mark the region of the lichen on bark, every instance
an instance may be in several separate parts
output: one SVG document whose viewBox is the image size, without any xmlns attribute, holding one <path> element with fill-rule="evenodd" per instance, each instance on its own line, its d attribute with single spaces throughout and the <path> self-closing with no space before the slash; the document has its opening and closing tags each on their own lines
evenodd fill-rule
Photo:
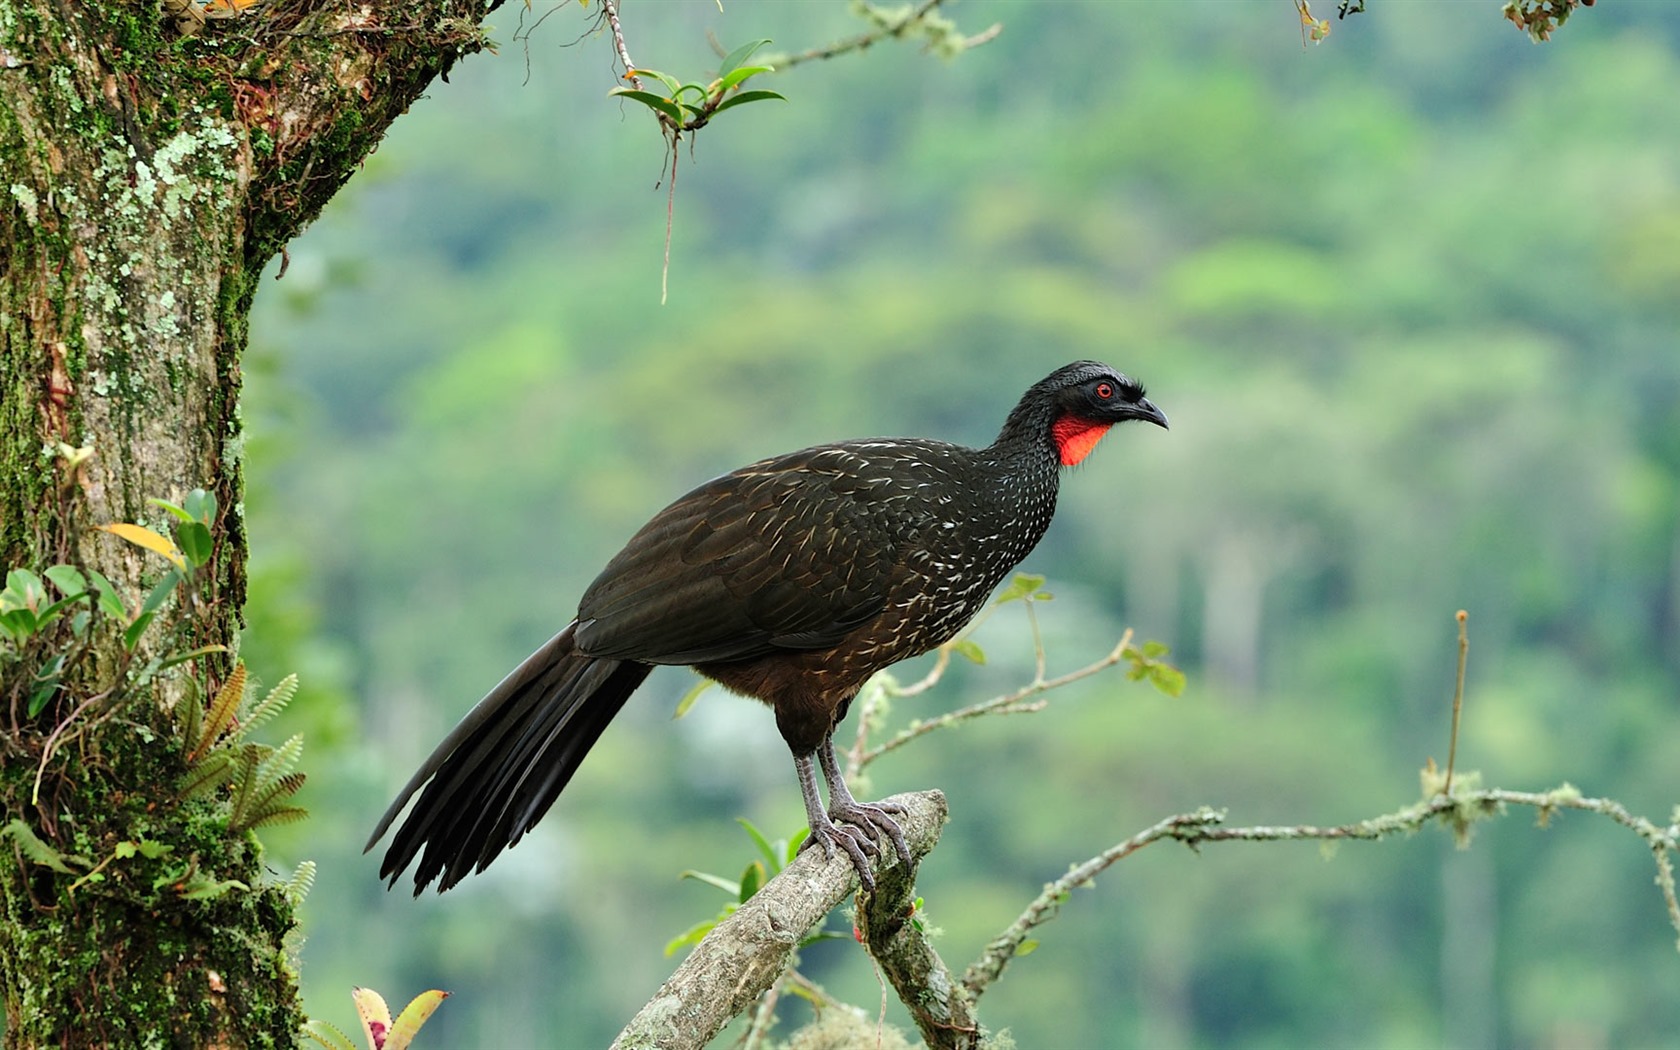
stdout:
<svg viewBox="0 0 1680 1050">
<path fill-rule="evenodd" d="M 66 4 L 52 0 L 0 0 L 0 547 L 7 569 L 65 562 L 99 570 L 130 593 L 141 593 L 158 572 L 139 551 L 87 526 L 122 520 L 165 526 L 149 496 L 178 502 L 195 486 L 214 490 L 221 509 L 202 607 L 158 647 L 227 646 L 127 697 L 128 708 L 46 762 L 39 804 L 32 790 L 47 738 L 119 655 L 98 653 L 36 719 L 0 710 L 0 826 L 19 819 L 57 851 L 106 859 L 124 841 L 167 844 L 168 855 L 114 861 L 93 884 L 28 861 L 10 842 L 0 848 L 0 996 L 6 1008 L 5 1045 L 291 1045 L 299 1020 L 295 980 L 282 940 L 294 921 L 286 895 L 261 883 L 260 848 L 250 835 L 231 835 L 211 810 L 173 794 L 184 765 L 166 714 L 192 680 L 205 692 L 219 687 L 237 646 L 245 567 L 238 398 L 249 311 L 263 265 L 316 214 L 418 94 L 458 58 L 483 46 L 483 1 L 347 5 L 316 0 L 260 5 L 233 19 L 207 21 L 189 37 L 157 1 Z M 185 859 L 216 878 L 250 885 L 203 900 L 186 898 L 168 878 Z M 92 447 L 92 456 L 72 470 L 63 450 Z M 32 675 L 34 667 L 0 663 L 0 676 Z"/>
</svg>

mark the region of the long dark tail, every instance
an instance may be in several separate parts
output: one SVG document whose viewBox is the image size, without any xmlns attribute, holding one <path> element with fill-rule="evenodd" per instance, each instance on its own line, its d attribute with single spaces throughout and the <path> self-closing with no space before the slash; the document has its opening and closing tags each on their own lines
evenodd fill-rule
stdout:
<svg viewBox="0 0 1680 1050">
<path fill-rule="evenodd" d="M 407 783 L 375 828 L 365 850 L 371 850 L 422 784 L 427 785 L 386 852 L 379 874 L 393 885 L 417 855 L 420 859 L 414 875 L 416 897 L 436 878 L 443 893 L 472 870 L 483 871 L 545 814 L 604 729 L 653 668 L 643 663 L 586 657 L 573 651 L 574 623 L 543 645 L 510 673 L 463 718 Z"/>
</svg>

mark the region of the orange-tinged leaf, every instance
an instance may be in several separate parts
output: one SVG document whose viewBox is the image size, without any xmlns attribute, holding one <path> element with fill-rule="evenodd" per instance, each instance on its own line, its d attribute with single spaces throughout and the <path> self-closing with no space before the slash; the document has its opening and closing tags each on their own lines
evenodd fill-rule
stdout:
<svg viewBox="0 0 1680 1050">
<path fill-rule="evenodd" d="M 133 544 L 162 555 L 178 568 L 185 569 L 185 558 L 171 540 L 145 527 L 130 523 L 114 523 L 95 527 L 113 534 Z"/>
</svg>

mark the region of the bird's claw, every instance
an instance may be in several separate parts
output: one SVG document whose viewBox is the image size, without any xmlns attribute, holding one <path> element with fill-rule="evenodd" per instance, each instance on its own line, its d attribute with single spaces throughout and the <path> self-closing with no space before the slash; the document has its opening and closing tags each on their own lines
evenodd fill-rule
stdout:
<svg viewBox="0 0 1680 1050">
<path fill-rule="evenodd" d="M 818 842 L 822 845 L 826 860 L 832 861 L 837 845 L 846 853 L 858 875 L 860 883 L 865 891 L 873 891 L 875 883 L 868 859 L 876 853 L 876 846 L 856 827 L 838 825 L 826 819 L 812 825 L 809 836 L 800 846 L 801 852 Z"/>
<path fill-rule="evenodd" d="M 801 852 L 815 843 L 821 843 L 826 859 L 833 860 L 836 846 L 844 851 L 852 862 L 865 892 L 872 892 L 876 884 L 869 860 L 881 852 L 880 838 L 885 835 L 907 867 L 911 862 L 911 854 L 902 830 L 890 814 L 907 812 L 904 807 L 895 803 L 869 804 L 853 802 L 849 805 L 842 804 L 830 810 L 826 819 L 813 825 L 809 836 L 800 848 Z"/>
</svg>

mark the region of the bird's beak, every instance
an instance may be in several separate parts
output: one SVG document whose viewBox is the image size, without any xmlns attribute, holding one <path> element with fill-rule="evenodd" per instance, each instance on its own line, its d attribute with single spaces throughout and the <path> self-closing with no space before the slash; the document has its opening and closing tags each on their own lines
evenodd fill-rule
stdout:
<svg viewBox="0 0 1680 1050">
<path fill-rule="evenodd" d="M 1133 414 L 1132 418 L 1153 423 L 1164 429 L 1169 429 L 1167 416 L 1146 397 L 1136 402 L 1132 407 Z"/>
</svg>

